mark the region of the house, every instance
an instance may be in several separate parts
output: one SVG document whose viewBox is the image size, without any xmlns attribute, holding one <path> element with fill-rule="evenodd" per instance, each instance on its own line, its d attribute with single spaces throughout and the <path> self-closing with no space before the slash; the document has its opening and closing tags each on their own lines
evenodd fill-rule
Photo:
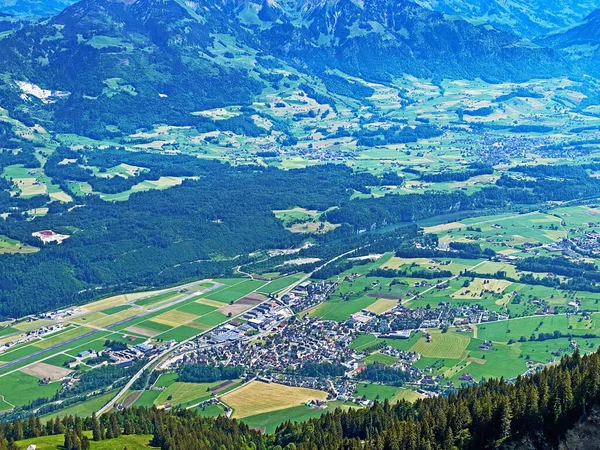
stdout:
<svg viewBox="0 0 600 450">
<path fill-rule="evenodd" d="M 475 382 L 475 378 L 468 373 L 470 372 L 466 372 L 460 376 L 459 379 L 459 380 L 469 382 Z"/>
<path fill-rule="evenodd" d="M 32 233 L 32 237 L 37 237 L 45 244 L 53 242 L 57 242 L 55 243 L 60 244 L 71 236 L 68 235 L 64 235 L 56 233 L 51 230 L 45 230 L 41 231 Z"/>
<path fill-rule="evenodd" d="M 27 450 L 36 450 L 37 448 L 38 447 L 34 444 L 29 445 L 26 449 Z"/>
<path fill-rule="evenodd" d="M 78 353 L 77 356 L 77 357 L 82 359 L 90 357 L 93 357 L 95 354 L 94 350 L 90 349 L 91 350 L 86 350 Z"/>
</svg>

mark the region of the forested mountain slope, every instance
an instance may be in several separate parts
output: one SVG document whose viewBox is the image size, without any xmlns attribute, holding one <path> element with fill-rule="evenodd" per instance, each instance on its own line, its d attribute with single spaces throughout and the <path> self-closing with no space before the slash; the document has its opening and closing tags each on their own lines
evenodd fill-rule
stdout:
<svg viewBox="0 0 600 450">
<path fill-rule="evenodd" d="M 75 1 L 72 0 L 0 0 L 0 11 L 23 16 L 50 16 L 58 13 Z"/>
<path fill-rule="evenodd" d="M 431 9 L 451 15 L 457 15 L 477 21 L 484 21 L 499 29 L 532 39 L 563 28 L 575 25 L 600 6 L 600 0 L 585 0 L 581 1 L 569 0 L 515 0 L 511 1 L 495 0 L 417 0 L 416 2 Z"/>
<path fill-rule="evenodd" d="M 600 8 L 585 18 L 581 23 L 556 33 L 552 33 L 538 40 L 539 44 L 559 49 L 562 51 L 570 58 L 578 63 L 586 73 L 597 77 L 600 73 Z"/>
<path fill-rule="evenodd" d="M 306 73 L 320 75 L 327 69 L 337 69 L 369 79 L 386 80 L 406 73 L 424 77 L 472 78 L 481 77 L 492 80 L 514 81 L 568 74 L 573 68 L 553 50 L 532 46 L 513 35 L 483 26 L 474 26 L 463 20 L 451 20 L 408 1 L 368 0 L 360 4 L 349 0 L 276 4 L 272 3 L 160 0 L 82 0 L 51 19 L 28 26 L 7 36 L 0 47 L 4 83 L 0 87 L 0 98 L 10 111 L 18 110 L 20 115 L 39 121 L 52 130 L 92 136 L 105 133 L 108 126 L 126 134 L 157 123 L 195 124 L 190 112 L 219 106 L 249 104 L 267 84 L 259 76 L 266 55 L 281 59 L 274 66 L 289 64 Z M 15 82 L 29 82 L 55 94 L 49 101 L 34 100 L 24 106 Z"/>
<path fill-rule="evenodd" d="M 328 67 L 336 67 L 349 73 L 373 79 L 383 80 L 405 73 L 421 76 L 460 78 L 484 77 L 501 80 L 518 80 L 537 77 L 548 77 L 558 73 L 568 71 L 568 65 L 557 56 L 554 52 L 522 43 L 518 37 L 483 26 L 475 26 L 463 20 L 449 20 L 439 13 L 430 11 L 410 1 L 368 0 L 360 3 L 349 0 L 332 0 L 324 2 L 308 2 L 303 9 L 301 26 L 281 19 L 260 35 L 272 53 L 283 58 L 295 60 L 319 70 Z M 287 36 L 295 37 L 286 45 L 279 45 Z"/>
</svg>

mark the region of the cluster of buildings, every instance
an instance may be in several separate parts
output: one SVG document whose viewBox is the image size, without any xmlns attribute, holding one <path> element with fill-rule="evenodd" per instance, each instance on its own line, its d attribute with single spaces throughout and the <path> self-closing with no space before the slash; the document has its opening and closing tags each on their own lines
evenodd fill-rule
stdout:
<svg viewBox="0 0 600 450">
<path fill-rule="evenodd" d="M 40 328 L 29 332 L 24 335 L 19 334 L 14 340 L 6 342 L 0 346 L 0 353 L 4 352 L 13 347 L 22 344 L 45 337 L 49 335 L 57 332 L 62 330 L 66 327 L 61 324 L 55 324 L 57 325 L 45 326 Z"/>
<path fill-rule="evenodd" d="M 280 325 L 284 321 L 293 315 L 288 308 L 274 300 L 263 303 L 247 311 L 241 318 L 227 323 L 200 337 L 197 344 L 201 346 L 208 345 L 221 345 L 245 341 L 258 334 L 270 332 Z"/>
<path fill-rule="evenodd" d="M 141 343 L 133 345 L 124 345 L 117 348 L 106 347 L 100 351 L 96 351 L 92 349 L 84 350 L 78 353 L 75 359 L 67 363 L 67 367 L 72 369 L 83 363 L 94 366 L 99 366 L 105 364 L 113 364 L 121 368 L 126 368 L 132 365 L 135 361 L 144 358 L 148 358 L 160 354 L 176 345 L 176 340 L 171 340 L 159 346 L 147 343 Z"/>
<path fill-rule="evenodd" d="M 473 303 L 458 306 L 449 302 L 441 302 L 435 307 L 421 307 L 412 309 L 399 304 L 392 309 L 378 316 L 366 310 L 352 316 L 348 321 L 348 325 L 366 332 L 377 334 L 383 337 L 408 339 L 412 330 L 440 328 L 446 326 L 456 326 L 467 331 L 470 325 L 507 319 L 508 317 L 505 313 L 487 310 L 479 304 Z"/>
<path fill-rule="evenodd" d="M 289 293 L 284 295 L 282 298 L 283 303 L 287 305 L 295 314 L 313 307 L 325 301 L 328 297 L 337 288 L 338 283 L 322 281 L 314 283 L 307 281 L 300 284 Z"/>
<path fill-rule="evenodd" d="M 32 233 L 32 236 L 40 239 L 44 244 L 53 243 L 61 244 L 62 242 L 70 237 L 69 235 L 61 234 L 55 232 L 51 230 L 45 230 L 41 231 Z"/>
<path fill-rule="evenodd" d="M 60 320 L 64 318 L 73 316 L 78 313 L 82 311 L 80 307 L 72 307 L 70 308 L 54 311 L 43 313 L 39 315 L 40 319 L 51 320 Z"/>
</svg>

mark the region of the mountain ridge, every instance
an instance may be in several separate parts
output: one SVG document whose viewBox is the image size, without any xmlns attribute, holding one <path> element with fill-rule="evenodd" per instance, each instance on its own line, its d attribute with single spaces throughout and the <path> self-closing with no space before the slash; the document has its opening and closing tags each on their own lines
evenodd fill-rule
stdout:
<svg viewBox="0 0 600 450">
<path fill-rule="evenodd" d="M 534 46 L 511 34 L 484 26 L 475 26 L 463 20 L 449 20 L 441 13 L 428 10 L 410 1 L 372 0 L 262 1 L 235 2 L 230 0 L 185 2 L 178 0 L 82 0 L 50 19 L 24 27 L 6 37 L 0 50 L 0 60 L 8 61 L 2 71 L 14 81 L 28 81 L 48 90 L 71 93 L 50 105 L 29 104 L 20 106 L 21 111 L 45 119 L 44 124 L 57 131 L 94 136 L 105 134 L 107 127 L 117 127 L 125 134 L 158 123 L 194 125 L 191 112 L 229 105 L 249 105 L 268 84 L 258 75 L 272 71 L 261 66 L 261 58 L 274 56 L 276 66 L 290 65 L 308 76 L 322 77 L 329 70 L 337 70 L 366 79 L 384 81 L 407 74 L 427 78 L 484 78 L 490 81 L 519 81 L 563 75 L 574 70 L 555 50 Z M 4 85 L 5 97 L 14 99 L 18 91 Z"/>
</svg>

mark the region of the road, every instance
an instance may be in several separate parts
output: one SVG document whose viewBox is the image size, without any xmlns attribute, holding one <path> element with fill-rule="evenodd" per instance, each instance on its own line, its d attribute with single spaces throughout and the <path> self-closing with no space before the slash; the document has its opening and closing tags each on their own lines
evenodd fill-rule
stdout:
<svg viewBox="0 0 600 450">
<path fill-rule="evenodd" d="M 136 373 L 132 378 L 115 396 L 96 413 L 98 416 L 110 410 L 128 391 L 136 380 L 142 375 L 143 371 L 151 367 L 154 363 L 167 358 L 177 350 L 189 342 L 204 334 L 208 333 L 214 329 L 219 327 L 244 315 L 246 311 L 241 313 L 214 327 L 177 344 L 163 353 L 155 357 Z M 355 252 L 363 247 L 359 247 L 346 252 L 331 259 L 304 276 L 300 279 L 277 293 L 280 297 L 286 294 L 302 283 L 309 279 L 314 273 L 330 264 Z M 254 306 L 254 308 L 270 300 L 266 300 Z M 152 370 L 159 364 L 156 365 Z"/>
<path fill-rule="evenodd" d="M 202 291 L 197 291 L 182 298 L 156 308 L 147 310 L 142 313 L 122 320 L 109 325 L 101 329 L 95 329 L 76 337 L 67 340 L 24 356 L 18 358 L 0 365 L 0 369 L 5 369 L 36 358 L 44 354 L 71 344 L 84 339 L 91 337 L 104 331 L 109 331 L 127 322 L 142 318 L 150 314 L 173 306 L 206 292 L 217 289 L 224 286 L 223 284 L 217 283 L 216 284 Z M 80 325 L 85 327 L 87 325 Z"/>
</svg>

